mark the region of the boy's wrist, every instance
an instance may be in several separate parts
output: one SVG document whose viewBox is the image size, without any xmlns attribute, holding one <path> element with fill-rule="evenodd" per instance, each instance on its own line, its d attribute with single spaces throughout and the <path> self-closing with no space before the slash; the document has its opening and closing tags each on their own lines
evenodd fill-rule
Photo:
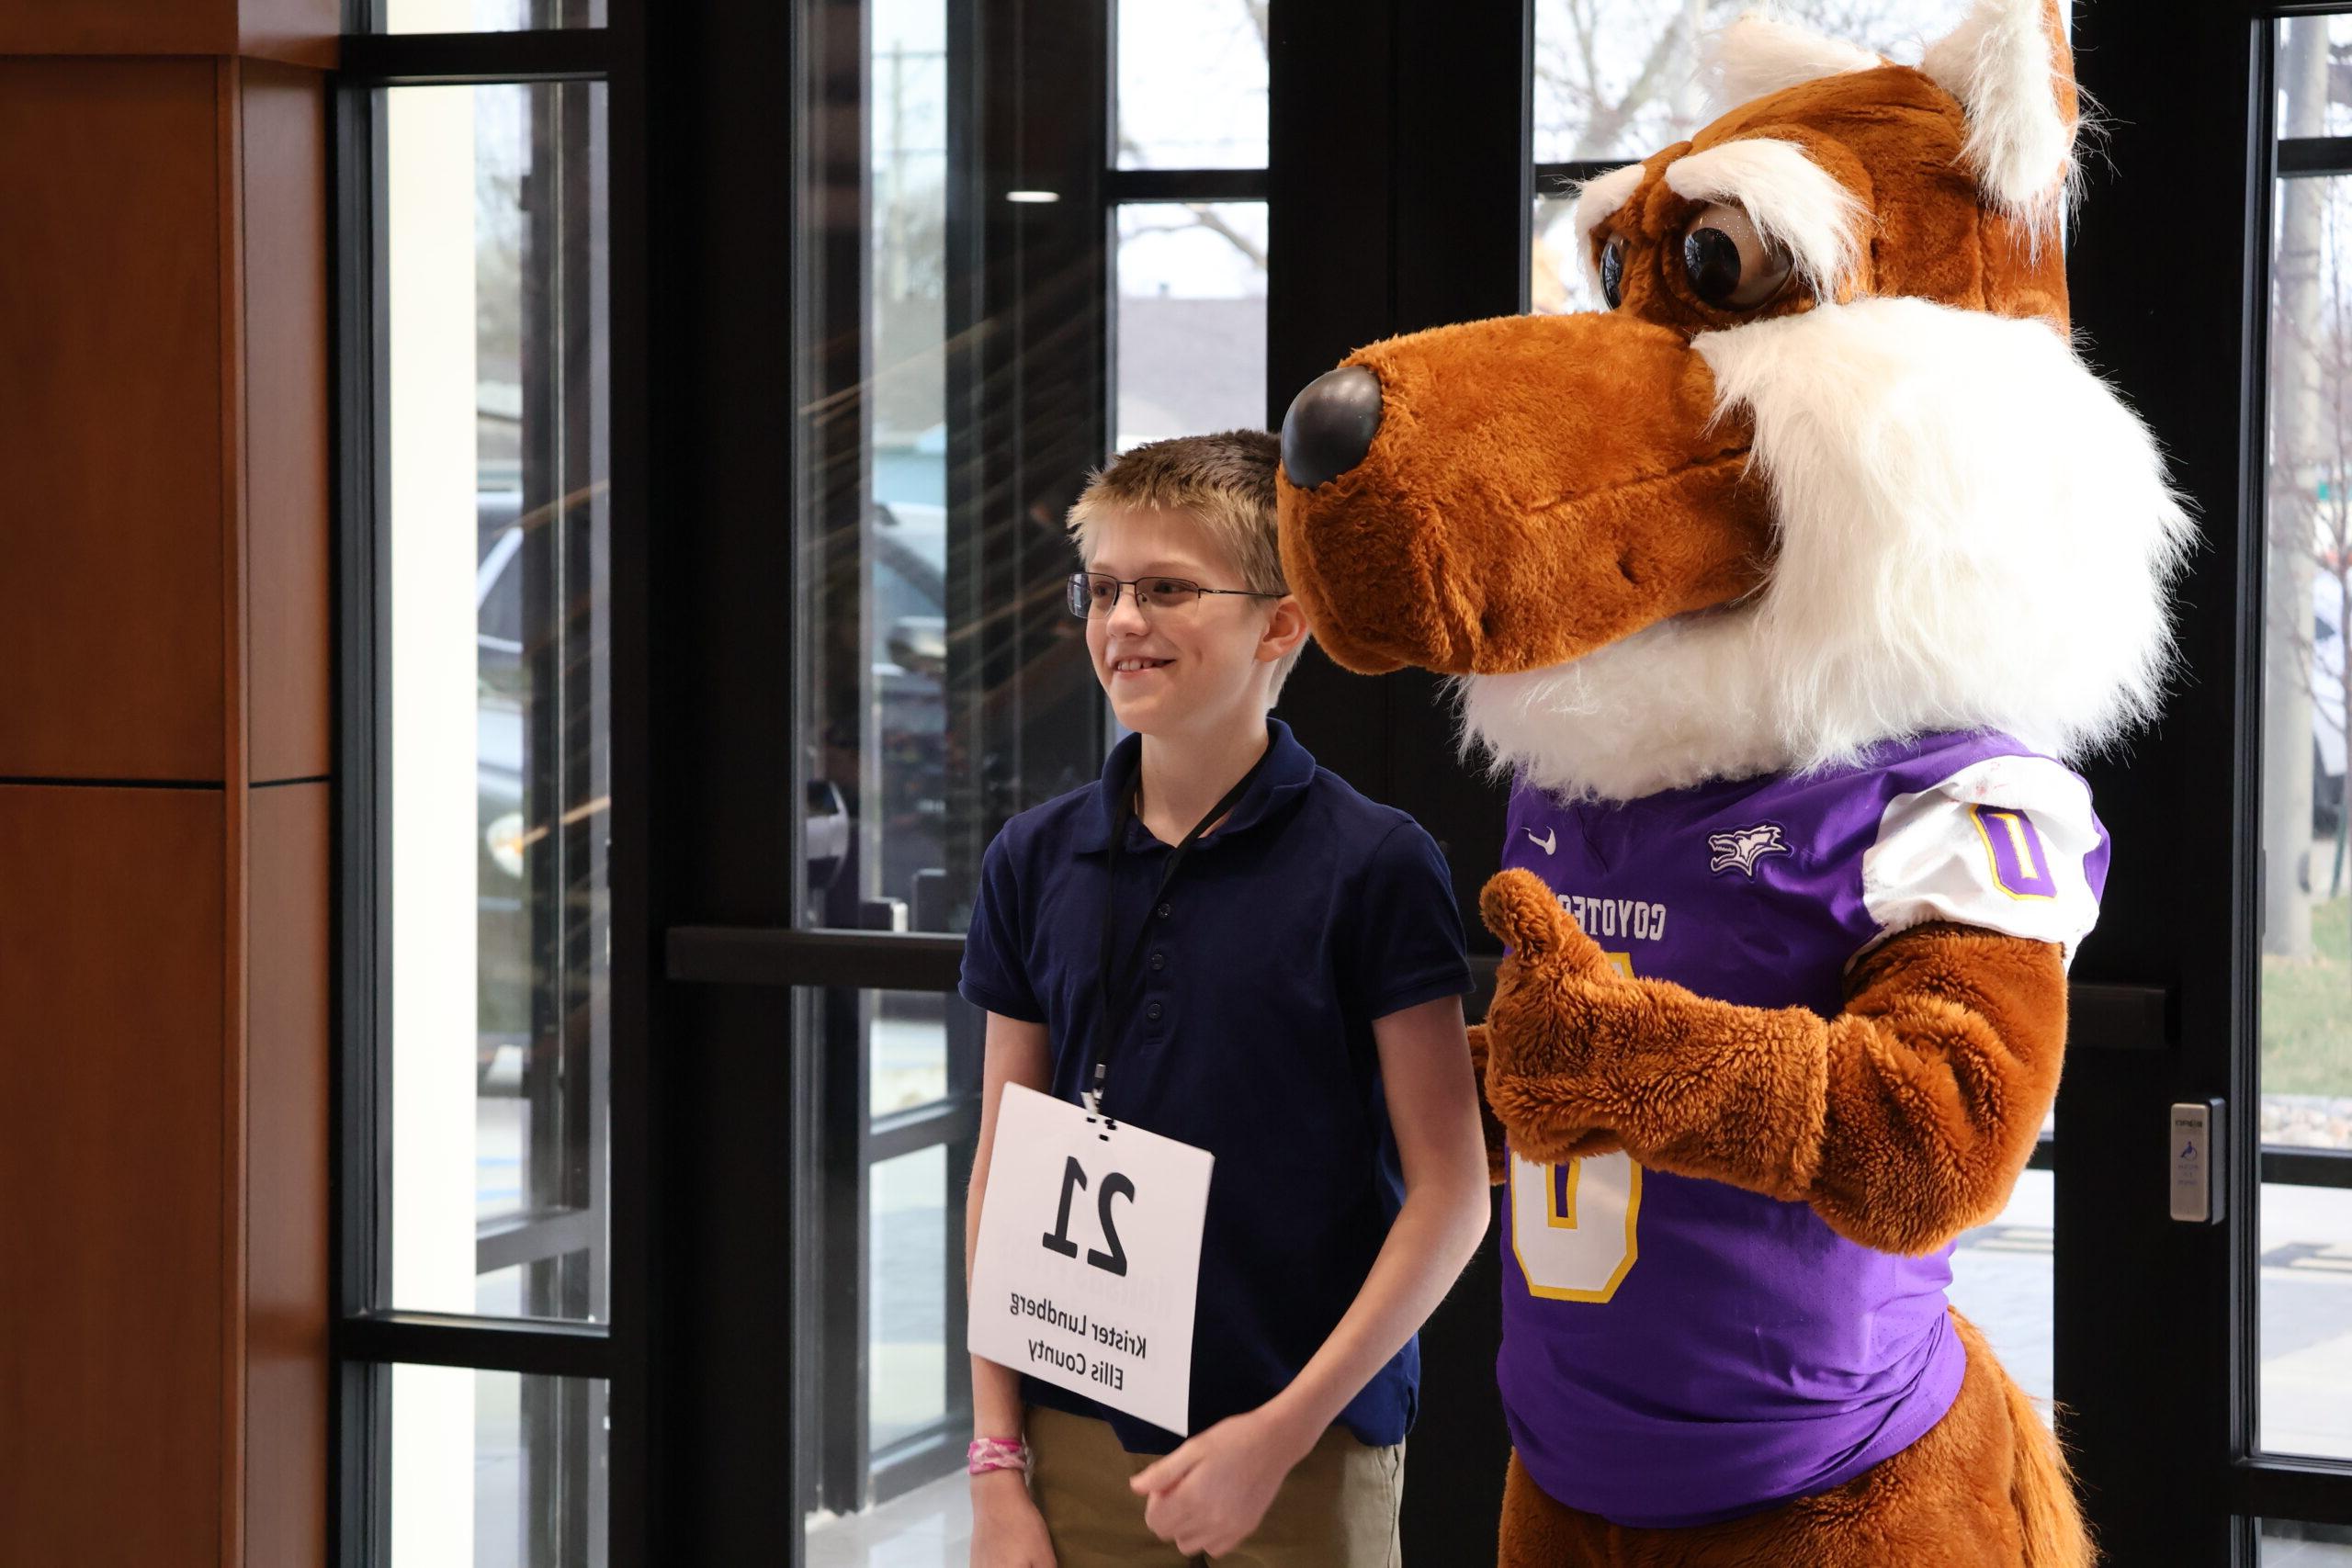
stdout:
<svg viewBox="0 0 2352 1568">
<path fill-rule="evenodd" d="M 1296 1383 L 1261 1405 L 1255 1413 L 1263 1427 L 1264 1434 L 1286 1466 L 1295 1465 L 1312 1450 L 1329 1423 L 1317 1417 L 1296 1398 Z"/>
<path fill-rule="evenodd" d="M 1018 1467 L 971 1473 L 968 1477 L 972 1495 L 976 1502 L 1010 1501 L 1016 1495 L 1023 1501 L 1029 1500 L 1026 1472 Z"/>
</svg>

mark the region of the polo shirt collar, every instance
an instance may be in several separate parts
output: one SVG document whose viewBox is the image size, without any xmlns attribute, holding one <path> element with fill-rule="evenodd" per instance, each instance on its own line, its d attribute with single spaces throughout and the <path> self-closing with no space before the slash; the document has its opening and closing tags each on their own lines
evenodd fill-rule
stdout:
<svg viewBox="0 0 2352 1568">
<path fill-rule="evenodd" d="M 1251 827 L 1294 802 L 1312 783 L 1317 765 L 1312 756 L 1294 737 L 1284 720 L 1268 716 L 1269 744 L 1265 763 L 1213 839 L 1221 839 Z M 1115 746 L 1107 759 L 1081 829 L 1072 846 L 1080 852 L 1105 852 L 1118 801 L 1134 779 L 1140 761 L 1141 735 L 1129 734 Z M 1147 833 L 1138 823 L 1131 822 L 1130 833 Z"/>
</svg>

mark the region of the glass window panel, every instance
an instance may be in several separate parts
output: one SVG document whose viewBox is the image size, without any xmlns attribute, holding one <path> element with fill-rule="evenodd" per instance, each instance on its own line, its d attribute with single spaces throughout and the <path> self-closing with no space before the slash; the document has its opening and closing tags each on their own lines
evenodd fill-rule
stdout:
<svg viewBox="0 0 2352 1568">
<path fill-rule="evenodd" d="M 605 1417 L 608 1385 L 602 1381 L 399 1364 L 390 1369 L 392 1439 L 390 1529 L 392 1568 L 605 1568 L 608 1487 Z"/>
<path fill-rule="evenodd" d="M 976 1040 L 979 1021 L 968 1002 L 938 992 L 876 992 L 866 1032 L 869 1060 L 869 1100 L 872 1114 L 878 1117 L 914 1109 L 945 1099 L 949 1091 L 949 1012 L 960 1014 Z"/>
<path fill-rule="evenodd" d="M 1693 0 L 1664 6 L 1654 0 L 1535 0 L 1534 158 L 1538 164 L 1641 158 L 1685 138 L 1711 119 L 1699 75 L 1696 39 L 1752 6 L 1752 0 Z M 1968 0 L 1787 0 L 1782 13 L 1834 37 L 1878 51 L 1898 60 L 1917 62 L 1925 41 L 1939 36 L 1964 16 Z"/>
<path fill-rule="evenodd" d="M 1604 304 L 1574 243 L 1572 223 L 1573 196 L 1565 188 L 1557 194 L 1539 195 L 1535 200 L 1532 225 L 1532 253 L 1530 276 L 1531 308 L 1535 313 L 1561 313 L 1604 309 Z"/>
<path fill-rule="evenodd" d="M 391 1306 L 463 1313 L 478 1310 L 478 1243 L 485 1228 L 546 1221 L 551 1229 L 505 1239 L 503 1257 L 537 1248 L 514 1309 L 537 1317 L 605 1316 L 609 736 L 605 88 L 596 83 L 397 89 L 386 92 L 390 604 L 389 864 L 382 874 L 391 930 Z M 584 1248 L 576 1235 L 583 1213 L 594 1219 Z"/>
<path fill-rule="evenodd" d="M 948 1166 L 946 1146 L 937 1145 L 873 1165 L 869 1173 L 869 1444 L 876 1452 L 935 1425 L 947 1415 L 949 1353 L 963 1355 L 964 1325 L 947 1323 L 950 1263 L 961 1274 L 960 1247 L 951 1261 L 947 1245 Z"/>
<path fill-rule="evenodd" d="M 1103 702 L 1062 586 L 1076 559 L 1062 520 L 1109 438 L 1110 235 L 1101 213 L 1069 202 L 1004 199 L 1006 170 L 1024 195 L 1084 187 L 1105 162 L 1099 116 L 1112 60 L 1089 48 L 1079 64 L 1067 39 L 1004 39 L 981 73 L 949 57 L 950 0 L 867 0 L 813 11 L 796 108 L 818 140 L 794 177 L 811 231 L 796 254 L 794 397 L 779 431 L 794 443 L 793 571 L 775 609 L 790 633 L 798 753 L 789 794 L 802 852 L 795 871 L 797 924 L 879 933 L 964 931 L 985 848 L 1005 818 L 1093 778 L 1102 755 Z M 809 1113 L 795 1232 L 817 1290 L 797 1319 L 818 1371 L 798 1391 L 811 1493 L 805 1500 L 811 1562 L 848 1562 L 864 1512 L 938 1477 L 958 1493 L 969 1399 L 961 1301 L 963 1184 L 971 1159 L 983 1018 L 948 994 L 831 988 L 803 990 L 792 1007 L 800 1101 Z M 1008 91 L 1026 71 L 1054 72 L 1016 128 L 956 94 Z"/>
<path fill-rule="evenodd" d="M 2260 1447 L 2270 1451 L 2340 1459 L 2352 1458 L 2352 1190 L 2312 1188 L 2265 1182 L 2260 1189 L 2259 1237 Z"/>
<path fill-rule="evenodd" d="M 607 0 L 381 0 L 382 28 L 390 33 L 507 31 L 565 28 L 600 28 L 607 25 Z"/>
<path fill-rule="evenodd" d="M 2268 361 L 2264 594 L 2261 972 L 2258 1128 L 2265 1145 L 2352 1151 L 2352 865 L 2347 867 L 2346 738 L 2352 705 L 2345 661 L 2346 586 L 2352 583 L 2352 178 L 2282 179 L 2275 186 Z M 2259 1205 L 2259 1443 L 2267 1450 L 2352 1459 L 2352 1190 L 2264 1183 Z M 2278 127 L 2286 136 L 2341 133 L 2346 18 L 2313 17 L 2278 22 Z"/>
<path fill-rule="evenodd" d="M 1268 224 L 1264 203 L 1153 203 L 1124 205 L 1118 210 L 1115 450 L 1162 437 L 1267 424 L 1265 319 Z"/>
<path fill-rule="evenodd" d="M 1962 1234 L 1951 1258 L 1952 1281 L 1949 1293 L 1952 1304 L 1984 1333 L 1997 1357 L 2048 1421 L 2054 1394 L 2052 1345 L 2053 1172 L 2031 1168 L 2022 1173 L 2006 1208 L 1995 1220 Z"/>
<path fill-rule="evenodd" d="M 2287 138 L 2352 135 L 2352 70 L 2346 62 L 2352 58 L 2352 15 L 2336 15 L 2280 23 L 2278 29 L 2278 134 Z M 2314 50 L 2335 63 L 2319 73 L 2324 81 L 2308 77 Z"/>
<path fill-rule="evenodd" d="M 1119 0 L 1116 19 L 1118 168 L 1200 168 L 1263 167 L 1268 161 L 1268 30 L 1271 0 Z"/>
<path fill-rule="evenodd" d="M 2352 1568 L 2352 1527 L 2263 1518 L 2258 1521 L 2257 1568 Z"/>
</svg>

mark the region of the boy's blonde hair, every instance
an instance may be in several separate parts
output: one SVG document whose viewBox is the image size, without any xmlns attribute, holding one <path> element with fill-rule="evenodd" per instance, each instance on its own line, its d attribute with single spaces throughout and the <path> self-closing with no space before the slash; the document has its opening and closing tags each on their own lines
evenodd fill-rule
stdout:
<svg viewBox="0 0 2352 1568">
<path fill-rule="evenodd" d="M 1131 447 L 1094 474 L 1069 511 L 1068 522 L 1083 564 L 1091 567 L 1100 525 L 1125 512 L 1148 510 L 1181 512 L 1191 515 L 1240 570 L 1242 587 L 1261 593 L 1287 594 L 1279 553 L 1275 475 L 1280 455 L 1279 437 L 1264 431 L 1235 430 L 1214 434 L 1168 438 Z M 1268 701 L 1275 699 L 1306 646 L 1305 639 L 1274 666 Z"/>
</svg>

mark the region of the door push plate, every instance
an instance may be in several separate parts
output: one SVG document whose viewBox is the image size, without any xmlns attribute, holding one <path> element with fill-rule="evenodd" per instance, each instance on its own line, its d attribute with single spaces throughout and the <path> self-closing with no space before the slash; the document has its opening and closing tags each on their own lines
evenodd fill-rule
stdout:
<svg viewBox="0 0 2352 1568">
<path fill-rule="evenodd" d="M 2177 1222 L 2209 1224 L 2221 1223 L 2223 1213 L 2226 1171 L 2224 1157 L 2224 1101 L 2219 1098 L 2201 1101 L 2175 1103 L 2170 1107 L 2169 1167 L 2170 1217 Z"/>
</svg>

